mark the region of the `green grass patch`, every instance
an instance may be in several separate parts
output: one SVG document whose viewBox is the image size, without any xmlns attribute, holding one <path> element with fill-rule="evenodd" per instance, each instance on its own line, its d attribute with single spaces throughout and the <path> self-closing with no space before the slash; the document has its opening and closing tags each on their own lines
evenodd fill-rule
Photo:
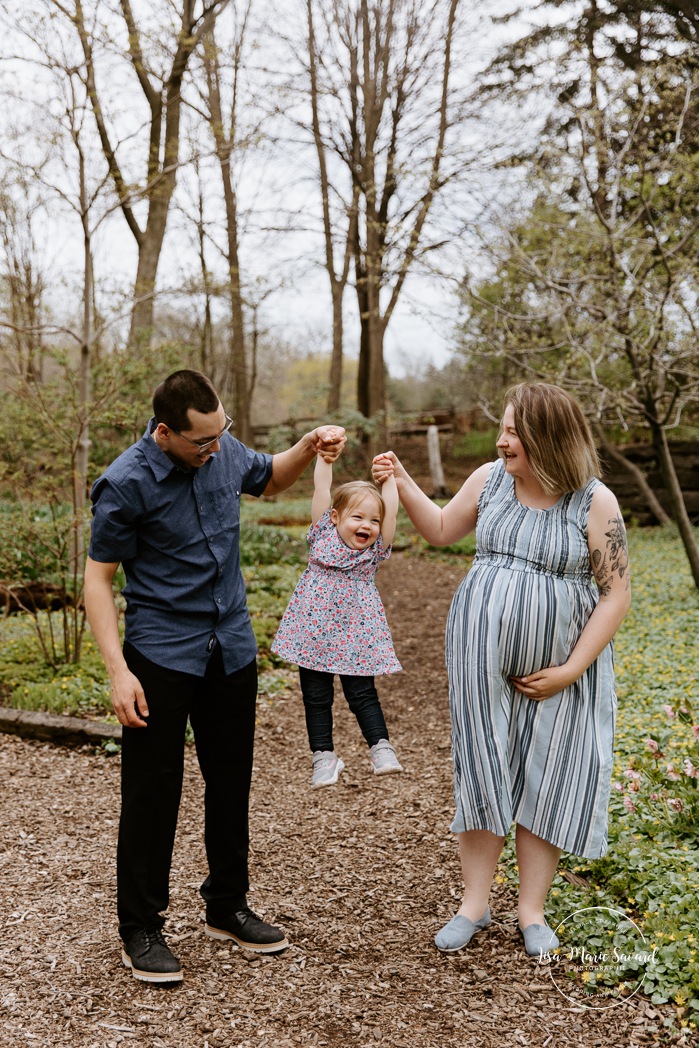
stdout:
<svg viewBox="0 0 699 1048">
<path fill-rule="evenodd" d="M 481 431 L 473 431 L 458 437 L 454 442 L 450 455 L 457 460 L 468 460 L 482 457 L 486 461 L 495 457 L 495 445 L 499 435 L 499 427 L 493 426 Z"/>
</svg>

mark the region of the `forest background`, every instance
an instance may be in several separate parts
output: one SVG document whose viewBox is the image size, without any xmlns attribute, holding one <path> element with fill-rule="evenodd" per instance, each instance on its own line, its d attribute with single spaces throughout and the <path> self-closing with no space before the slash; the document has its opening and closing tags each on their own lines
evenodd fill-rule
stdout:
<svg viewBox="0 0 699 1048">
<path fill-rule="evenodd" d="M 22 614 L 0 624 L 8 638 L 0 683 L 4 702 L 58 708 L 68 692 L 75 712 L 105 711 L 106 695 L 98 659 L 84 635 L 81 592 L 91 481 L 144 430 L 154 383 L 180 366 L 210 374 L 241 439 L 275 451 L 316 421 L 339 420 L 351 434 L 345 472 L 364 476 L 370 453 L 414 420 L 448 411 L 460 432 L 450 444 L 449 476 L 490 457 L 505 389 L 525 377 L 560 382 L 582 401 L 605 459 L 630 473 L 659 527 L 633 539 L 641 556 L 648 615 L 629 635 L 627 678 L 655 714 L 665 706 L 669 735 L 645 721 L 624 751 L 628 766 L 618 806 L 649 846 L 627 877 L 625 907 L 641 896 L 658 846 L 671 867 L 689 849 L 695 878 L 699 774 L 695 678 L 668 675 L 651 688 L 639 660 L 667 659 L 676 640 L 648 626 L 665 598 L 655 585 L 658 548 L 679 573 L 672 620 L 696 628 L 699 548 L 682 490 L 686 478 L 669 443 L 699 436 L 699 104 L 699 15 L 690 0 L 606 0 L 466 3 L 462 0 L 61 0 L 3 0 L 0 82 L 0 578 L 7 607 L 18 602 Z M 245 526 L 252 611 L 263 651 L 299 563 L 301 509 L 285 508 L 273 529 L 252 512 Z M 687 938 L 696 921 L 696 893 L 678 888 L 672 942 L 684 941 L 684 955 L 667 954 L 661 980 L 646 987 L 661 1001 L 675 1001 L 679 1023 L 693 1023 L 699 1010 L 699 969 Z M 664 498 L 626 450 L 647 445 Z M 35 582 L 62 606 L 52 612 L 37 606 Z"/>
<path fill-rule="evenodd" d="M 211 375 L 243 441 L 252 441 L 254 427 L 341 414 L 369 451 L 384 443 L 392 413 L 442 408 L 497 421 L 504 388 L 526 376 L 562 382 L 583 401 L 604 451 L 623 464 L 623 444 L 636 440 L 652 443 L 668 500 L 662 507 L 638 470 L 634 474 L 659 522 L 676 521 L 698 586 L 699 557 L 667 438 L 695 432 L 699 372 L 696 347 L 698 214 L 697 15 L 692 4 L 618 2 L 464 3 L 460 0 L 277 0 L 188 0 L 142 4 L 126 0 L 41 0 L 30 9 L 7 0 L 2 4 L 3 43 L 0 172 L 0 332 L 3 474 L 10 486 L 70 477 L 76 513 L 83 509 L 90 480 L 142 428 L 153 378 L 179 366 L 195 366 Z"/>
</svg>

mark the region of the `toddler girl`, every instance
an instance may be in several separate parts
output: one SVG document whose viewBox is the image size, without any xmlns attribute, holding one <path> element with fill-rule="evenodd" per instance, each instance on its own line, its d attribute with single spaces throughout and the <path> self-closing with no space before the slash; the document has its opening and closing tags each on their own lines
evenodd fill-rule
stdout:
<svg viewBox="0 0 699 1048">
<path fill-rule="evenodd" d="M 389 737 L 374 681 L 374 674 L 388 674 L 402 669 L 395 654 L 381 599 L 373 579 L 381 561 L 388 558 L 395 531 L 398 502 L 397 485 L 392 477 L 386 480 L 380 493 L 372 483 L 361 481 L 343 484 L 331 498 L 332 466 L 319 455 L 315 464 L 312 523 L 307 536 L 310 546 L 309 562 L 286 609 L 271 650 L 298 666 L 313 764 L 312 787 L 334 785 L 345 766 L 334 752 L 332 711 L 335 674 L 339 674 L 345 697 L 370 748 L 370 760 L 375 773 L 382 774 L 402 771 Z"/>
</svg>

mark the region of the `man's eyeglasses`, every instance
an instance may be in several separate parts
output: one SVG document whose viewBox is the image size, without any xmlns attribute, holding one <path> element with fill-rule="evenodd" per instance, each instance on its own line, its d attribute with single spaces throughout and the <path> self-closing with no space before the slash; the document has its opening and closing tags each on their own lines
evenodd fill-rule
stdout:
<svg viewBox="0 0 699 1048">
<path fill-rule="evenodd" d="M 200 453 L 205 451 L 219 440 L 224 434 L 230 430 L 234 423 L 232 418 L 225 414 L 226 425 L 222 431 L 215 437 L 203 442 L 199 442 L 191 439 L 184 434 L 169 427 L 173 433 L 184 439 L 195 446 Z"/>
</svg>

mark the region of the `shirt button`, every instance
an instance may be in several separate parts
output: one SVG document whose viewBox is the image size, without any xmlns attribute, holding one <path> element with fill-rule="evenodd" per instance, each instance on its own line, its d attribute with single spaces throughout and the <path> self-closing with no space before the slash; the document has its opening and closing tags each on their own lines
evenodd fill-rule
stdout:
<svg viewBox="0 0 699 1048">
<path fill-rule="evenodd" d="M 218 597 L 217 602 L 220 605 L 222 603 L 222 599 Z"/>
</svg>

